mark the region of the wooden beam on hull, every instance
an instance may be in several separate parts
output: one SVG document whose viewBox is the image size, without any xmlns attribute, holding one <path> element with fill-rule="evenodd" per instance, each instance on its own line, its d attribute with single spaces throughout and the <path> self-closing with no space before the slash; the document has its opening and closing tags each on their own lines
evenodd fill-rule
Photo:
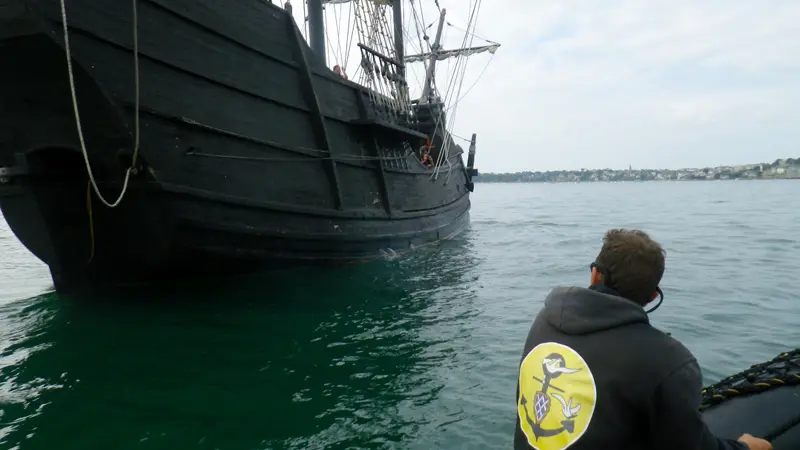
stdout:
<svg viewBox="0 0 800 450">
<path fill-rule="evenodd" d="M 424 140 L 429 137 L 424 133 L 404 127 L 371 117 L 372 118 L 359 119 L 350 121 L 350 123 L 357 126 L 374 128 L 383 131 L 401 135 L 405 137 L 412 137 Z"/>
<path fill-rule="evenodd" d="M 384 206 L 388 216 L 391 218 L 393 215 L 393 210 L 388 189 L 388 185 L 384 168 L 384 162 L 381 157 L 381 153 L 375 135 L 374 129 L 371 127 L 365 130 L 370 142 L 375 144 L 374 147 L 371 145 L 366 146 L 374 148 L 374 154 L 378 157 L 377 161 L 381 190 Z M 367 117 L 368 115 L 366 103 L 363 95 L 361 91 L 355 91 L 356 99 L 359 111 L 360 117 Z"/>
<path fill-rule="evenodd" d="M 289 32 L 295 43 L 295 49 L 298 53 L 300 59 L 301 67 L 299 71 L 305 84 L 304 92 L 314 117 L 315 133 L 321 148 L 327 150 L 326 166 L 332 187 L 336 209 L 342 209 L 343 202 L 338 172 L 334 158 L 333 151 L 327 129 L 324 116 L 321 109 L 314 83 L 314 78 L 308 57 L 304 49 L 304 43 L 296 28 L 293 15 L 286 13 L 287 22 L 289 27 Z"/>
</svg>

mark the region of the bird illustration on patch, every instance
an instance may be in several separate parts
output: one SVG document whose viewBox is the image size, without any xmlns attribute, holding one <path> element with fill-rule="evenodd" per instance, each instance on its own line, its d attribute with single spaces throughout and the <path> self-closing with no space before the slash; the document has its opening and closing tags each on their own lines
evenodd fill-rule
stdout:
<svg viewBox="0 0 800 450">
<path fill-rule="evenodd" d="M 551 381 L 563 375 L 574 374 L 581 370 L 567 367 L 563 356 L 558 353 L 552 353 L 542 360 L 543 380 L 533 376 L 532 378 L 540 382 L 543 386 L 534 394 L 534 416 L 532 421 L 529 415 L 527 407 L 525 409 L 526 417 L 536 438 L 554 436 L 564 432 L 572 433 L 574 429 L 574 420 L 581 408 L 581 403 L 576 403 L 573 407 L 573 400 L 571 396 L 568 401 L 561 395 L 557 393 L 547 393 L 550 388 L 564 393 L 564 390 L 552 385 Z M 548 429 L 543 427 L 542 423 L 550 412 L 551 401 L 549 396 L 555 398 L 562 406 L 561 412 L 564 417 L 559 428 Z M 521 402 L 524 407 L 528 401 L 523 395 Z"/>
</svg>

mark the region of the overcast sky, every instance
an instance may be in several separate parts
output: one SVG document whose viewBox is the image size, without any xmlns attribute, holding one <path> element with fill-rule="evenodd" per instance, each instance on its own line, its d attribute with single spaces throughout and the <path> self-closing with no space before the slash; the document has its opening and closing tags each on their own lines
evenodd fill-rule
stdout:
<svg viewBox="0 0 800 450">
<path fill-rule="evenodd" d="M 591 168 L 675 168 L 750 163 L 800 156 L 800 1 L 702 0 L 665 1 L 657 0 L 486 0 L 482 4 L 475 34 L 503 45 L 495 55 L 471 56 L 463 90 L 470 88 L 490 61 L 476 85 L 459 104 L 454 133 L 465 137 L 478 133 L 477 167 L 483 172 L 505 172 Z M 469 17 L 468 0 L 438 0 L 453 27 L 447 27 L 445 46 L 458 47 L 464 34 L 454 27 L 466 28 Z M 424 7 L 426 23 L 436 21 L 434 0 L 414 0 Z M 449 64 L 442 64 L 442 78 L 447 76 Z M 303 12 L 294 11 L 300 22 Z M 472 45 L 485 44 L 477 38 Z M 428 32 L 435 35 L 435 25 Z"/>
</svg>

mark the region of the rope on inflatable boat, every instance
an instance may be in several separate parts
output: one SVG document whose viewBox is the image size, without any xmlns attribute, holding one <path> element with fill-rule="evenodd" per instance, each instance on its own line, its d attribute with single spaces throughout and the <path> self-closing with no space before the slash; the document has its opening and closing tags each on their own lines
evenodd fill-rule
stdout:
<svg viewBox="0 0 800 450">
<path fill-rule="evenodd" d="M 753 365 L 748 369 L 724 379 L 715 384 L 705 388 L 701 392 L 701 411 L 735 397 L 740 397 L 761 392 L 780 387 L 800 384 L 800 348 L 788 352 L 782 353 L 773 359 L 759 364 Z"/>
</svg>

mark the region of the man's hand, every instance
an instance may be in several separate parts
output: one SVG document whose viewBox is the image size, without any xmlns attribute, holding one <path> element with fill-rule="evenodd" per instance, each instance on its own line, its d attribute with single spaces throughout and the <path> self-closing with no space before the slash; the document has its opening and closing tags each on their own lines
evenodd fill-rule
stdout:
<svg viewBox="0 0 800 450">
<path fill-rule="evenodd" d="M 738 441 L 743 443 L 748 446 L 750 450 L 772 450 L 773 448 L 771 444 L 767 441 L 763 439 L 757 438 L 749 434 L 744 434 L 739 437 Z"/>
</svg>

